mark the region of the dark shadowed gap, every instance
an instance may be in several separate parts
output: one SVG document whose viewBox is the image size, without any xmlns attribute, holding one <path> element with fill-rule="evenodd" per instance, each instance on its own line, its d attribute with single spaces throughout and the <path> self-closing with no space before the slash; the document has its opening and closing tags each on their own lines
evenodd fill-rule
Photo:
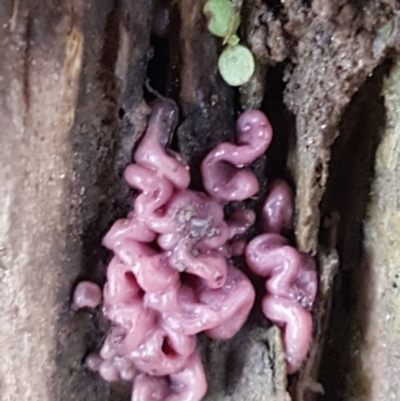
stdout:
<svg viewBox="0 0 400 401">
<path fill-rule="evenodd" d="M 146 73 L 147 79 L 150 89 L 155 91 L 160 95 L 170 98 L 177 102 L 179 99 L 179 67 L 180 60 L 179 49 L 179 37 L 181 24 L 178 5 L 170 0 L 155 0 L 153 7 L 152 17 L 152 32 L 150 44 L 150 55 Z M 145 101 L 154 100 L 155 94 L 148 91 L 145 94 Z"/>
<path fill-rule="evenodd" d="M 151 51 L 151 57 L 149 61 L 146 73 L 147 81 L 147 87 L 144 93 L 144 99 L 149 103 L 159 96 L 163 96 L 173 100 L 179 105 L 179 93 L 180 91 L 179 78 L 180 52 L 179 47 L 180 21 L 179 10 L 177 6 L 168 0 L 156 0 L 153 11 L 153 19 L 152 34 L 150 43 Z M 179 153 L 179 146 L 177 136 L 175 132 L 168 147 Z M 182 116 L 181 109 L 179 119 L 181 122 Z"/>
<path fill-rule="evenodd" d="M 166 73 L 166 81 L 165 96 L 174 100 L 179 105 L 180 84 L 180 80 L 179 76 L 181 60 L 179 46 L 179 39 L 181 23 L 178 6 L 176 3 L 170 6 L 170 23 L 168 33 L 168 65 L 165 69 Z M 179 152 L 179 146 L 178 135 L 174 134 L 170 146 L 174 151 Z M 182 117 L 182 110 L 179 110 L 179 123 L 181 123 Z"/>
<path fill-rule="evenodd" d="M 283 7 L 283 2 L 279 0 L 264 0 L 264 2 L 272 12 L 275 15 L 273 16 L 277 16 L 282 9 Z"/>
<path fill-rule="evenodd" d="M 147 75 L 148 81 L 152 89 L 156 91 L 160 94 L 164 96 L 166 95 L 167 84 L 169 65 L 169 42 L 167 38 L 160 38 L 153 35 L 151 39 L 151 44 L 153 56 L 152 57 L 148 64 Z"/>
<path fill-rule="evenodd" d="M 294 117 L 287 109 L 283 101 L 283 95 L 285 88 L 285 84 L 283 78 L 285 66 L 283 62 L 274 66 L 268 68 L 266 86 L 262 107 L 262 109 L 266 114 L 273 128 L 273 139 L 270 147 L 267 152 L 266 173 L 266 177 L 271 178 L 281 177 L 286 178 L 287 172 L 287 162 L 289 139 L 294 132 L 295 122 Z"/>
<path fill-rule="evenodd" d="M 287 166 L 288 155 L 290 144 L 295 137 L 295 118 L 288 110 L 283 101 L 283 97 L 286 85 L 283 79 L 284 71 L 286 66 L 283 62 L 268 68 L 266 79 L 265 91 L 261 109 L 267 116 L 271 124 L 273 131 L 273 138 L 270 146 L 266 153 L 266 155 L 256 161 L 253 165 L 256 174 L 260 183 L 260 192 L 254 206 L 259 214 L 265 197 L 268 183 L 277 178 L 283 178 L 293 187 L 293 180 L 288 171 Z M 262 227 L 256 227 L 258 231 Z"/>
<path fill-rule="evenodd" d="M 146 73 L 149 85 L 154 90 L 163 96 L 167 96 L 167 84 L 169 71 L 170 57 L 170 32 L 173 27 L 178 28 L 173 24 L 171 22 L 171 14 L 172 2 L 169 0 L 156 0 L 153 2 L 152 17 L 152 32 L 150 46 L 152 54 L 148 64 Z M 145 99 L 148 100 L 149 93 L 145 93 Z"/>
<path fill-rule="evenodd" d="M 347 400 L 354 396 L 368 393 L 368 380 L 363 374 L 357 350 L 363 339 L 363 333 L 368 323 L 368 311 L 362 316 L 356 316 L 357 305 L 368 296 L 363 289 L 369 286 L 359 286 L 360 282 L 369 282 L 369 266 L 361 263 L 363 256 L 363 221 L 365 217 L 371 183 L 373 176 L 375 155 L 385 121 L 385 111 L 381 94 L 382 83 L 389 66 L 385 64 L 376 69 L 372 77 L 368 79 L 355 95 L 344 113 L 339 127 L 340 135 L 332 148 L 329 177 L 325 194 L 321 206 L 322 220 L 333 212 L 338 212 L 340 216 L 337 247 L 340 259 L 340 268 L 335 283 L 331 317 L 326 335 L 326 343 L 322 358 L 320 379 L 326 394 L 317 398 L 321 401 L 330 401 Z M 324 243 L 327 239 L 321 234 L 320 242 Z"/>
</svg>

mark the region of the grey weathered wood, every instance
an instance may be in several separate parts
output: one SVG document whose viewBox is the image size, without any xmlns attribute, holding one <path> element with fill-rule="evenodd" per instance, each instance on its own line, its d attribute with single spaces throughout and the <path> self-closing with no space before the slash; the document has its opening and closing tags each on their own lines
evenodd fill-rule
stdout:
<svg viewBox="0 0 400 401">
<path fill-rule="evenodd" d="M 0 367 L 0 400 L 109 400 L 109 388 L 98 376 L 85 370 L 82 364 L 85 355 L 99 346 L 105 327 L 99 317 L 87 312 L 72 313 L 69 309 L 70 294 L 76 280 L 85 277 L 101 282 L 105 276 L 101 263 L 104 252 L 100 245 L 100 238 L 127 202 L 127 188 L 120 179 L 120 170 L 130 157 L 132 144 L 144 128 L 147 108 L 142 106 L 142 88 L 149 44 L 151 5 L 150 1 L 82 1 L 78 0 L 13 2 L 0 0 L 0 113 L 1 126 L 0 141 L 0 302 L 2 309 L 0 316 L 0 348 L 2 356 Z M 119 117 L 119 106 L 126 110 L 122 122 Z"/>
<path fill-rule="evenodd" d="M 0 171 L 1 226 L 0 231 L 1 264 L 0 279 L 0 302 L 2 309 L 0 316 L 0 344 L 2 359 L 0 366 L 0 400 L 55 400 L 54 392 L 63 394 L 63 381 L 69 379 L 58 374 L 57 361 L 57 349 L 61 338 L 57 321 L 68 300 L 58 298 L 69 286 L 70 273 L 65 270 L 78 261 L 78 257 L 67 253 L 68 239 L 67 228 L 77 212 L 70 194 L 74 184 L 73 148 L 69 135 L 74 121 L 83 57 L 84 39 L 82 28 L 83 3 L 79 1 L 55 5 L 36 2 L 27 3 L 0 1 L 1 54 L 0 69 L 0 118 L 1 122 Z M 78 360 L 69 370 L 79 365 Z M 89 380 L 88 387 L 94 389 Z"/>
<path fill-rule="evenodd" d="M 348 386 L 345 393 L 370 401 L 397 400 L 400 393 L 400 384 L 398 378 L 400 374 L 400 355 L 399 351 L 400 333 L 400 269 L 399 265 L 400 255 L 400 183 L 399 179 L 400 109 L 400 64 L 396 62 L 383 86 L 384 101 L 386 112 L 386 121 L 381 140 L 376 152 L 374 171 L 375 176 L 372 184 L 371 195 L 364 227 L 365 239 L 362 261 L 354 275 L 354 285 L 358 299 L 351 328 L 355 333 L 359 331 L 358 340 L 354 345 L 358 367 L 363 371 L 366 383 L 362 386 Z M 357 384 L 357 373 L 351 370 L 348 383 Z"/>
</svg>

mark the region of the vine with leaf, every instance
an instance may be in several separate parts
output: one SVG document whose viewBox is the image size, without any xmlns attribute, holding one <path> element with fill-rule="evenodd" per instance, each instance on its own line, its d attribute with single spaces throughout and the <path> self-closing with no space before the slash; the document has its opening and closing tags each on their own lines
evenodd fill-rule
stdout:
<svg viewBox="0 0 400 401">
<path fill-rule="evenodd" d="M 253 55 L 249 49 L 240 43 L 240 39 L 237 33 L 240 23 L 240 15 L 230 0 L 208 0 L 203 9 L 203 11 L 208 20 L 208 30 L 214 35 L 223 39 L 222 43 L 225 47 L 219 57 L 218 62 L 218 68 L 221 75 L 225 82 L 232 86 L 240 86 L 248 82 L 254 73 L 255 64 Z"/>
</svg>

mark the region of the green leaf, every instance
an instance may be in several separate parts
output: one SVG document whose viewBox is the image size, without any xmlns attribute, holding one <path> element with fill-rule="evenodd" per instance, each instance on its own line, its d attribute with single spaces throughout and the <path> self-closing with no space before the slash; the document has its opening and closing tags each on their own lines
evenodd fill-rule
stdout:
<svg viewBox="0 0 400 401">
<path fill-rule="evenodd" d="M 255 66 L 254 57 L 248 48 L 239 44 L 238 45 L 226 47 L 220 56 L 218 62 L 219 71 L 223 79 L 231 86 L 239 86 L 248 82 L 254 73 Z"/>
<path fill-rule="evenodd" d="M 233 6 L 230 0 L 210 0 L 204 5 L 203 11 L 209 21 L 208 26 L 209 31 L 214 35 L 222 38 L 226 38 L 232 34 L 232 29 L 237 23 L 235 14 Z M 240 18 L 239 23 L 240 25 Z"/>
</svg>

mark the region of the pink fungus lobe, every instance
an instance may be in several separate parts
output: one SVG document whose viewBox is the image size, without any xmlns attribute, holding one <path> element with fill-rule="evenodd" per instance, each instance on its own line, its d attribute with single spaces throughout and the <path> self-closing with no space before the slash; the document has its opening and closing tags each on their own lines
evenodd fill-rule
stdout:
<svg viewBox="0 0 400 401">
<path fill-rule="evenodd" d="M 312 320 L 311 311 L 317 291 L 317 276 L 314 261 L 310 256 L 299 252 L 289 244 L 288 240 L 280 234 L 291 229 L 293 214 L 292 192 L 284 181 L 278 180 L 271 184 L 268 193 L 263 209 L 263 225 L 266 232 L 254 238 L 248 245 L 246 249 L 246 258 L 248 267 L 258 275 L 266 278 L 266 287 L 267 293 L 264 298 L 262 304 L 263 311 L 266 317 L 282 329 L 282 337 L 285 350 L 288 372 L 293 373 L 298 370 L 307 354 L 312 334 Z"/>
<path fill-rule="evenodd" d="M 178 120 L 178 110 L 176 104 L 171 100 L 164 100 L 153 103 L 153 108 L 145 135 L 134 155 L 134 159 L 137 164 L 147 168 L 151 171 L 155 172 L 160 176 L 169 180 L 172 184 L 178 188 L 187 188 L 190 182 L 189 169 L 185 164 L 178 160 L 176 156 L 168 153 L 165 148 L 169 141 Z"/>
<path fill-rule="evenodd" d="M 197 401 L 202 399 L 205 394 L 207 389 L 207 385 L 200 358 L 197 354 L 193 354 L 188 360 L 186 366 L 176 373 L 170 375 L 169 380 L 164 377 L 145 375 L 147 374 L 141 374 L 136 377 L 133 388 L 132 401 Z"/>
<path fill-rule="evenodd" d="M 248 278 L 232 265 L 231 254 L 243 253 L 245 244 L 241 237 L 255 221 L 254 212 L 240 208 L 226 220 L 223 207 L 226 202 L 244 200 L 258 192 L 258 180 L 247 166 L 265 152 L 271 140 L 272 131 L 267 119 L 261 112 L 253 110 L 243 113 L 237 124 L 237 144 L 221 144 L 211 151 L 202 164 L 202 175 L 207 194 L 189 190 L 190 178 L 189 169 L 180 158 L 166 148 L 177 123 L 177 107 L 173 101 L 163 100 L 154 103 L 146 132 L 134 154 L 134 162 L 126 168 L 124 176 L 128 184 L 137 191 L 132 210 L 126 218 L 116 221 L 104 238 L 103 243 L 114 255 L 107 269 L 107 280 L 103 292 L 103 313 L 111 322 L 112 326 L 99 353 L 90 355 L 86 363 L 89 368 L 98 371 L 105 380 L 133 380 L 132 401 L 198 401 L 204 396 L 207 386 L 201 362 L 196 350 L 196 334 L 204 332 L 212 338 L 226 339 L 235 335 L 245 322 L 254 302 L 255 292 Z"/>
<path fill-rule="evenodd" d="M 293 227 L 293 208 L 294 196 L 293 192 L 286 182 L 280 179 L 275 179 L 269 186 L 268 191 L 262 212 L 262 220 L 264 232 L 273 233 L 286 233 L 291 231 Z"/>
<path fill-rule="evenodd" d="M 250 164 L 265 152 L 271 142 L 272 136 L 272 128 L 267 118 L 262 112 L 255 110 L 250 110 L 242 114 L 237 121 L 237 144 L 226 143 L 222 143 L 215 147 L 206 157 L 202 163 L 201 169 L 203 176 L 204 187 L 209 194 L 222 202 L 226 202 L 238 200 L 244 200 L 256 194 L 259 189 L 259 184 L 254 174 L 246 166 Z"/>
<path fill-rule="evenodd" d="M 73 294 L 72 307 L 73 310 L 77 310 L 86 307 L 93 309 L 97 307 L 101 303 L 102 297 L 102 293 L 100 288 L 95 284 L 91 282 L 87 281 L 81 281 L 77 286 Z"/>
</svg>

